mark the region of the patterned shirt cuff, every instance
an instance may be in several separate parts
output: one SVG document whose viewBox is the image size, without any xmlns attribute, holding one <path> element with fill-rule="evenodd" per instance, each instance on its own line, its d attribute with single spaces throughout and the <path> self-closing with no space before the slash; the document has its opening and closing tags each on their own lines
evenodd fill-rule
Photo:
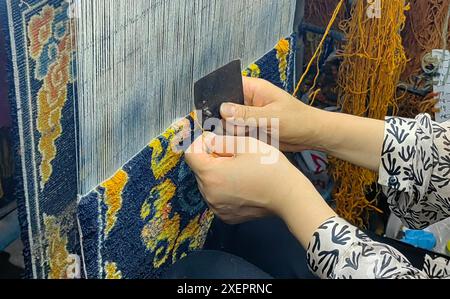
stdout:
<svg viewBox="0 0 450 299">
<path fill-rule="evenodd" d="M 320 278 L 325 279 L 348 279 L 353 278 L 366 279 L 383 278 L 381 279 L 404 278 L 427 278 L 426 273 L 415 268 L 411 264 L 402 254 L 392 247 L 372 240 L 361 230 L 351 225 L 343 219 L 335 217 L 329 220 L 319 227 L 309 245 L 307 252 L 307 259 L 310 270 Z"/>
<path fill-rule="evenodd" d="M 347 251 L 351 249 L 355 241 L 355 235 L 360 238 L 369 240 L 367 236 L 361 231 L 347 222 L 343 218 L 335 217 L 328 220 L 320 226 L 314 234 L 307 250 L 307 261 L 310 269 L 317 277 L 324 279 L 332 279 L 336 278 L 335 270 L 336 266 L 339 262 L 341 257 L 346 255 Z"/>
<path fill-rule="evenodd" d="M 423 114 L 418 116 L 415 120 L 395 117 L 386 117 L 385 136 L 381 158 L 381 162 L 379 172 L 379 184 L 394 190 L 408 193 L 412 192 L 414 187 L 416 188 L 415 192 L 419 191 L 419 194 L 425 194 L 431 177 L 425 174 L 423 178 L 424 182 L 419 187 L 414 177 L 414 173 L 423 167 L 423 163 L 427 161 L 434 163 L 430 150 L 433 145 L 433 130 L 431 124 L 431 119 L 429 115 Z"/>
</svg>

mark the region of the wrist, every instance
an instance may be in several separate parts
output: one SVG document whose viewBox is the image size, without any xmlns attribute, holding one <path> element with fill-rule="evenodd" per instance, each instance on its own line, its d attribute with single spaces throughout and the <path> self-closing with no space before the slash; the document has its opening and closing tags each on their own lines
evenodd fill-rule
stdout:
<svg viewBox="0 0 450 299">
<path fill-rule="evenodd" d="M 292 188 L 290 193 L 285 199 L 283 207 L 281 211 L 280 217 L 287 223 L 298 217 L 304 212 L 304 208 L 307 204 L 307 202 L 315 201 L 321 198 L 319 193 L 312 186 L 309 186 L 309 181 L 305 184 L 304 182 L 305 178 L 299 178 L 296 185 Z"/>
<path fill-rule="evenodd" d="M 326 151 L 328 147 L 327 143 L 329 142 L 330 130 L 332 130 L 329 125 L 329 112 L 323 111 L 302 103 L 299 108 L 298 113 L 298 119 L 301 119 L 303 128 L 298 131 L 302 132 L 302 136 L 298 136 L 298 141 L 297 143 L 306 148 L 315 150 Z"/>
<path fill-rule="evenodd" d="M 291 218 L 295 218 L 299 209 L 304 205 L 305 199 L 310 198 L 315 198 L 320 197 L 314 186 L 310 182 L 303 174 L 294 167 L 292 167 L 293 169 L 292 173 L 287 177 L 284 183 L 285 187 L 285 191 L 278 195 L 282 196 L 276 202 L 276 206 L 274 210 L 277 216 L 278 216 L 287 223 Z"/>
<path fill-rule="evenodd" d="M 282 208 L 279 209 L 279 216 L 286 224 L 292 233 L 306 249 L 313 235 L 321 225 L 329 219 L 338 216 L 328 205 L 323 199 L 320 194 L 310 182 L 303 177 L 299 177 L 295 185 L 293 185 L 288 195 L 282 203 Z"/>
</svg>

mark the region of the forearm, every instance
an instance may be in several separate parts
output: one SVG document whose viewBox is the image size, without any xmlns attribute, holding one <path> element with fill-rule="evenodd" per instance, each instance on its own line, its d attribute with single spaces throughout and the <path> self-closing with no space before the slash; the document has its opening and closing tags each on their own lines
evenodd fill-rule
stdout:
<svg viewBox="0 0 450 299">
<path fill-rule="evenodd" d="M 385 244 L 375 242 L 358 229 L 337 216 L 335 212 L 329 207 L 312 185 L 304 185 L 300 188 L 296 186 L 292 188 L 291 194 L 283 203 L 281 216 L 288 226 L 293 235 L 297 238 L 307 252 L 307 262 L 312 272 L 321 278 L 429 278 L 425 273 L 413 267 L 407 259 L 399 252 Z"/>
<path fill-rule="evenodd" d="M 381 160 L 381 154 L 384 137 L 384 131 L 385 125 L 384 121 L 370 119 L 339 113 L 328 112 L 313 108 L 308 108 L 306 115 L 307 121 L 311 126 L 310 130 L 311 134 L 306 140 L 307 144 L 315 149 L 321 150 L 331 155 L 359 166 L 378 171 Z"/>
<path fill-rule="evenodd" d="M 302 245 L 306 249 L 314 233 L 324 221 L 337 216 L 337 215 L 327 204 L 311 183 L 306 189 L 303 184 L 301 190 L 298 183 L 296 183 L 292 189 L 288 198 L 282 201 L 282 206 L 279 210 L 279 215 L 287 225 L 292 233 Z M 302 180 L 298 178 L 297 182 Z"/>
</svg>

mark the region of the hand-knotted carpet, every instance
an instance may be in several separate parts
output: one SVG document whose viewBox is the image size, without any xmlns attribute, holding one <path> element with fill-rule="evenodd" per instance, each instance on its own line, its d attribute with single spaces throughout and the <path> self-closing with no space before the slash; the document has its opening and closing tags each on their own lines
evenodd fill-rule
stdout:
<svg viewBox="0 0 450 299">
<path fill-rule="evenodd" d="M 56 0 L 0 0 L 0 18 L 5 41 L 9 86 L 8 95 L 12 111 L 13 153 L 15 164 L 15 192 L 18 203 L 22 237 L 25 247 L 24 254 L 28 277 L 41 278 L 155 278 L 168 266 L 193 250 L 202 249 L 213 215 L 207 210 L 197 188 L 194 176 L 184 161 L 182 152 L 174 152 L 170 146 L 181 133 L 191 137 L 195 128 L 192 116 L 187 117 L 153 140 L 110 178 L 79 199 L 80 166 L 78 154 L 83 152 L 79 146 L 75 66 L 76 53 L 72 34 L 74 20 L 70 18 L 70 1 Z M 290 92 L 293 88 L 294 68 L 295 36 L 280 41 L 274 49 L 244 71 L 244 75 L 263 78 Z"/>
</svg>

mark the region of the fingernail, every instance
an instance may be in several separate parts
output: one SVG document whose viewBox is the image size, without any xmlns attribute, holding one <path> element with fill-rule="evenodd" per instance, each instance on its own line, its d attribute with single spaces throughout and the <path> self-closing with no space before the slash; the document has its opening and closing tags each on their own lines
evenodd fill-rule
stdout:
<svg viewBox="0 0 450 299">
<path fill-rule="evenodd" d="M 232 118 L 234 117 L 236 112 L 236 108 L 235 105 L 227 103 L 225 103 L 221 105 L 221 113 L 222 117 L 227 118 Z"/>
</svg>

